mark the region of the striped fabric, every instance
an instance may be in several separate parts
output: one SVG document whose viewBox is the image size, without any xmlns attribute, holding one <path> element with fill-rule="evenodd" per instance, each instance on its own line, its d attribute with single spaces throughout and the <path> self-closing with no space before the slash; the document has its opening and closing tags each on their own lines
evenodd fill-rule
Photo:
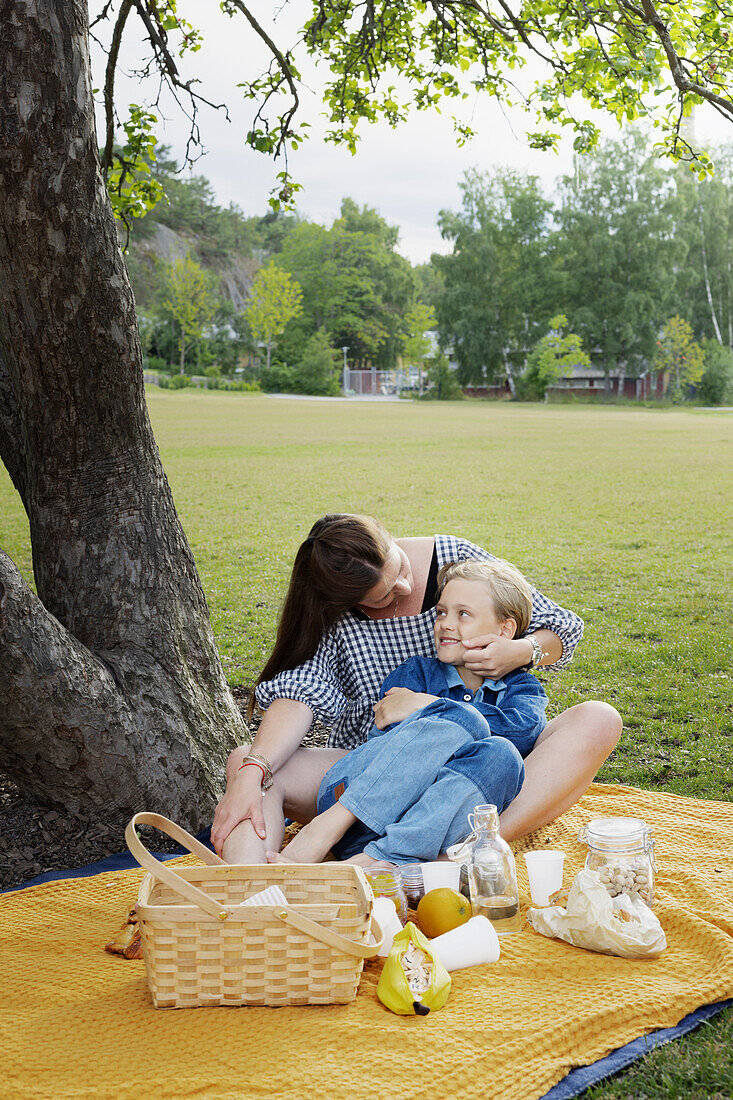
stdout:
<svg viewBox="0 0 733 1100">
<path fill-rule="evenodd" d="M 419 615 L 366 621 L 349 612 L 331 629 L 311 659 L 293 670 L 287 670 L 256 688 L 257 701 L 264 710 L 277 698 L 295 699 L 309 706 L 316 717 L 331 728 L 328 745 L 352 749 L 364 741 L 372 724 L 372 707 L 385 676 L 412 655 L 434 656 L 433 630 L 435 611 L 431 609 Z M 560 607 L 533 588 L 533 615 L 529 630 L 548 629 L 560 636 L 564 652 L 559 662 L 542 668 L 556 670 L 568 663 L 583 632 L 583 622 L 576 614 Z M 435 545 L 439 569 L 446 563 L 471 559 L 495 560 L 495 556 L 467 540 L 451 536 L 437 535 Z"/>
</svg>

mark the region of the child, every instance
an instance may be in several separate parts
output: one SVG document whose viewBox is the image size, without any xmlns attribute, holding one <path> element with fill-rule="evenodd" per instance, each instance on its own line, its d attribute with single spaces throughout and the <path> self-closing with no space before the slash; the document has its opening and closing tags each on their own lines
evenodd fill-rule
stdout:
<svg viewBox="0 0 733 1100">
<path fill-rule="evenodd" d="M 436 658 L 411 657 L 386 678 L 375 706 L 375 725 L 367 742 L 340 759 L 323 778 L 318 795 L 318 814 L 283 851 L 284 858 L 298 862 L 319 861 L 333 848 L 342 859 L 361 851 L 367 858 L 358 862 L 432 860 L 467 833 L 466 817 L 478 803 L 495 803 L 501 813 L 518 794 L 524 778 L 523 758 L 531 751 L 545 724 L 546 693 L 536 677 L 519 669 L 498 680 L 487 679 L 465 667 L 464 655 L 472 640 L 488 633 L 511 638 L 528 630 L 532 612 L 531 589 L 520 573 L 505 562 L 467 561 L 444 566 L 439 573 L 435 629 Z"/>
</svg>

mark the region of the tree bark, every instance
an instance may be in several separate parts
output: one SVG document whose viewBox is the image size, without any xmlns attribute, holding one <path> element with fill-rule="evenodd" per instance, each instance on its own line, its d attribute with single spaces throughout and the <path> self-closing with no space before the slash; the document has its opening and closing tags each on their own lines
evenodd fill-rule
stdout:
<svg viewBox="0 0 733 1100">
<path fill-rule="evenodd" d="M 157 808 L 196 828 L 207 820 L 219 794 L 225 753 L 247 733 L 222 673 L 194 560 L 179 522 L 148 419 L 134 303 L 98 161 L 88 53 L 88 14 L 81 0 L 60 5 L 51 0 L 1 0 L 0 11 L 0 451 L 29 516 L 37 597 L 29 589 L 5 554 L 0 559 L 0 763 L 34 796 L 92 818 L 104 813 L 119 820 L 142 808 Z"/>
</svg>

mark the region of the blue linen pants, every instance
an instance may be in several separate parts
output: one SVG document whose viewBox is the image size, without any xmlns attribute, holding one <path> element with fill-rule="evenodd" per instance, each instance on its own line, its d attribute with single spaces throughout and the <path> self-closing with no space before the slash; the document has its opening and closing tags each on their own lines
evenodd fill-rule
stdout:
<svg viewBox="0 0 733 1100">
<path fill-rule="evenodd" d="M 518 749 L 507 739 L 492 735 L 486 719 L 473 707 L 448 699 L 437 699 L 387 732 L 375 736 L 339 760 L 328 770 L 319 788 L 317 807 L 320 814 L 337 800 L 358 818 L 333 851 L 342 859 L 363 851 L 375 858 L 397 863 L 433 860 L 450 845 L 464 838 L 470 832 L 466 816 L 480 803 L 495 803 L 501 813 L 520 791 L 524 777 L 524 764 Z"/>
</svg>

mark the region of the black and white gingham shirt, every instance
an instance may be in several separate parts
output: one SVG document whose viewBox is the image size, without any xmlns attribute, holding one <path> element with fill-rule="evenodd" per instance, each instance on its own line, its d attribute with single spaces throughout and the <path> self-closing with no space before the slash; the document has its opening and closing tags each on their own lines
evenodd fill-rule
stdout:
<svg viewBox="0 0 733 1100">
<path fill-rule="evenodd" d="M 255 693 L 259 704 L 264 710 L 277 698 L 294 699 L 307 705 L 324 724 L 331 726 L 329 745 L 353 749 L 365 740 L 373 722 L 372 706 L 378 697 L 379 688 L 388 674 L 412 655 L 435 656 L 433 630 L 436 611 L 432 608 L 418 615 L 374 620 L 360 618 L 348 612 L 332 627 L 311 659 L 294 669 L 285 671 L 258 686 Z M 560 607 L 533 588 L 533 613 L 529 631 L 547 628 L 559 636 L 563 644 L 563 654 L 559 661 L 544 669 L 559 669 L 568 663 L 583 632 L 583 622 L 576 614 Z M 465 539 L 437 535 L 435 541 L 438 568 L 446 563 L 471 559 L 494 560 L 494 556 Z"/>
</svg>

